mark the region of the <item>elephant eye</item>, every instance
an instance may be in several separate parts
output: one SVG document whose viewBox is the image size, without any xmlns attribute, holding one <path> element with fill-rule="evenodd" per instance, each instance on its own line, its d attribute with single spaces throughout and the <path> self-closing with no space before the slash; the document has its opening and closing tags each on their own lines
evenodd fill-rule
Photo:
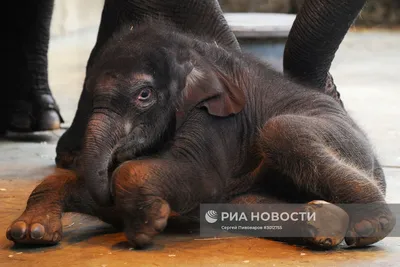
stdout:
<svg viewBox="0 0 400 267">
<path fill-rule="evenodd" d="M 148 100 L 151 96 L 152 95 L 152 91 L 148 88 L 146 88 L 142 90 L 139 94 L 137 98 L 140 101 L 144 101 Z"/>
</svg>

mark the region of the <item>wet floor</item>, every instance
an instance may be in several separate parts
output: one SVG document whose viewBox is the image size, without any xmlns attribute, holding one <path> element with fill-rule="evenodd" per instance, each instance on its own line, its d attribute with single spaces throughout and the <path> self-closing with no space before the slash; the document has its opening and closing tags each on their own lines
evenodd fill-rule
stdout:
<svg viewBox="0 0 400 267">
<path fill-rule="evenodd" d="M 187 227 L 180 227 L 156 238 L 154 247 L 146 251 L 136 251 L 130 248 L 122 234 L 94 219 L 74 214 L 67 214 L 63 220 L 64 239 L 58 246 L 37 248 L 16 247 L 6 239 L 4 233 L 9 224 L 23 211 L 28 196 L 37 183 L 54 168 L 55 144 L 62 131 L 27 136 L 11 135 L 9 140 L 0 140 L 0 266 L 96 266 L 100 267 L 123 266 L 299 266 L 397 266 L 400 258 L 400 238 L 388 238 L 366 249 L 348 249 L 344 247 L 328 252 L 313 252 L 303 248 L 262 239 L 241 237 L 227 237 L 212 239 L 201 238 L 194 229 Z M 400 106 L 400 50 L 397 46 L 400 42 L 400 32 L 354 32 L 348 35 L 339 51 L 332 68 L 332 72 L 347 109 L 365 130 L 368 134 L 385 169 L 388 182 L 388 193 L 387 200 L 391 203 L 400 203 Z M 77 105 L 83 79 L 86 61 L 95 39 L 95 32 L 88 32 L 66 40 L 56 39 L 51 43 L 50 60 L 50 83 L 67 123 L 71 122 Z M 256 54 L 271 58 L 275 63 L 281 50 L 278 45 L 264 51 L 260 46 L 252 46 Z"/>
</svg>

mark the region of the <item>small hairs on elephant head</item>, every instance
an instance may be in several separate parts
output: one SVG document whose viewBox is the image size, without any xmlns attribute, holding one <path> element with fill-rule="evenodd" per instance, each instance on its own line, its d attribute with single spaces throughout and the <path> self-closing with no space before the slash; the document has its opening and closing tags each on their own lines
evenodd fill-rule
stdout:
<svg viewBox="0 0 400 267">
<path fill-rule="evenodd" d="M 133 32 L 124 32 L 112 39 L 105 46 L 102 52 L 89 70 L 86 84 L 93 101 L 93 108 L 86 132 L 83 149 L 81 171 L 89 191 L 96 202 L 101 205 L 112 205 L 109 183 L 109 175 L 117 165 L 127 160 L 151 154 L 161 150 L 166 141 L 171 137 L 190 111 L 194 109 L 204 109 L 212 116 L 223 117 L 238 113 L 243 109 L 245 102 L 244 92 L 236 85 L 231 82 L 221 71 L 216 69 L 186 44 L 188 40 L 170 42 L 167 38 L 183 38 L 173 32 L 167 35 L 152 31 L 150 26 L 142 26 Z"/>
</svg>

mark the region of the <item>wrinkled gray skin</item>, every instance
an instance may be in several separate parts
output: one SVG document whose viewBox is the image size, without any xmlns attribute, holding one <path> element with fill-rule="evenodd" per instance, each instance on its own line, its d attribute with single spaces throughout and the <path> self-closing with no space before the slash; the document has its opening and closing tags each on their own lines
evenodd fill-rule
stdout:
<svg viewBox="0 0 400 267">
<path fill-rule="evenodd" d="M 350 246 L 363 247 L 381 240 L 391 232 L 396 222 L 385 201 L 386 184 L 383 171 L 366 136 L 338 102 L 328 95 L 290 81 L 256 58 L 218 46 L 213 40 L 203 40 L 169 27 L 165 21 L 155 25 L 146 21 L 132 32 L 128 29 L 107 44 L 88 73 L 87 88 L 93 95 L 93 113 L 84 142 L 82 162 L 84 167 L 79 177 L 72 171 L 59 169 L 42 181 L 31 194 L 24 213 L 11 224 L 6 233 L 8 239 L 16 243 L 35 244 L 56 244 L 62 237 L 61 217 L 63 212 L 78 212 L 93 215 L 123 230 L 129 242 L 136 248 L 144 248 L 151 244 L 154 237 L 166 227 L 172 211 L 182 216 L 199 216 L 198 207 L 205 203 L 235 203 L 248 204 L 299 203 L 295 207 L 287 204 L 280 208 L 273 205 L 262 205 L 261 212 L 274 211 L 283 212 L 316 211 L 315 221 L 279 221 L 286 234 L 291 234 L 293 243 L 328 249 L 335 247 L 344 240 Z M 114 204 L 109 207 L 99 206 L 90 195 L 89 188 L 108 197 L 108 170 L 113 170 L 110 183 Z M 111 156 L 134 158 L 114 167 L 109 164 Z M 276 231 L 276 239 L 285 241 L 281 231 Z M 261 211 L 254 205 L 245 206 L 252 211 Z M 147 150 L 155 146 L 157 152 Z M 167 138 L 171 131 L 174 138 Z M 165 144 L 162 137 L 169 139 Z"/>
<path fill-rule="evenodd" d="M 6 75 L 6 88 L 13 99 L 23 99 L 33 106 L 33 114 L 22 113 L 15 117 L 8 108 L 11 99 L 0 98 L 6 102 L 0 105 L 0 117 L 0 132 L 7 128 L 9 117 L 15 118 L 16 123 L 14 129 L 24 131 L 41 130 L 58 126 L 61 118 L 48 86 L 47 69 L 47 53 L 49 38 L 49 31 L 54 0 L 39 0 L 32 4 L 10 8 L 17 12 L 22 11 L 22 15 L 15 29 L 10 31 L 13 35 L 6 39 L 10 41 L 10 46 L 18 57 L 9 59 L 9 65 L 17 64 L 19 69 L 25 69 L 21 72 Z M 351 24 L 365 3 L 365 0 L 306 0 L 303 8 L 299 13 L 288 39 L 284 57 L 284 72 L 297 81 L 317 88 L 331 95 L 340 101 L 328 72 L 336 51 Z M 214 39 L 219 45 L 231 49 L 239 49 L 238 43 L 227 25 L 217 1 L 209 0 L 105 0 L 97 40 L 87 64 L 87 71 L 89 71 L 102 46 L 122 25 L 129 24 L 133 26 L 147 17 L 166 17 L 184 31 Z M 65 168 L 76 168 L 77 155 L 81 154 L 85 132 L 89 137 L 96 134 L 98 145 L 91 148 L 94 150 L 109 142 L 100 138 L 107 135 L 115 143 L 117 138 L 98 122 L 98 115 L 94 114 L 92 105 L 93 93 L 87 90 L 85 81 L 76 114 L 71 126 L 60 139 L 57 148 L 57 166 Z M 107 203 L 104 193 L 108 185 L 100 184 L 95 175 L 87 178 L 90 191 L 99 203 Z M 103 167 L 110 160 L 111 154 L 105 158 L 100 158 Z M 41 100 L 35 100 L 38 94 Z M 30 120 L 35 118 L 35 124 Z M 20 82 L 16 88 L 16 81 Z M 42 95 L 48 96 L 45 100 Z M 90 124 L 90 130 L 86 129 Z"/>
<path fill-rule="evenodd" d="M 227 24 L 217 1 L 213 0 L 197 1 L 161 0 L 137 0 L 133 1 L 121 0 L 112 1 L 106 0 L 101 20 L 97 41 L 88 61 L 87 70 L 89 70 L 99 51 L 104 44 L 122 25 L 129 24 L 134 26 L 145 18 L 162 16 L 167 18 L 179 27 L 186 31 L 202 36 L 208 36 L 216 40 L 220 45 L 228 47 L 232 49 L 239 49 L 239 44 Z M 80 99 L 75 117 L 71 126 L 60 139 L 57 148 L 57 155 L 56 162 L 59 167 L 68 168 L 73 167 L 77 155 L 79 155 L 83 145 L 83 138 L 85 134 L 89 119 L 92 114 L 91 99 L 91 94 L 83 89 Z M 86 81 L 83 87 L 86 88 Z"/>
<path fill-rule="evenodd" d="M 7 28 L 3 33 L 2 40 L 4 47 L 8 51 L 2 56 L 5 66 L 2 77 L 2 96 L 0 99 L 0 136 L 8 130 L 19 132 L 26 132 L 43 131 L 59 129 L 60 125 L 63 121 L 60 114 L 57 104 L 53 97 L 49 86 L 48 77 L 48 60 L 47 56 L 50 36 L 50 26 L 54 4 L 54 0 L 37 0 L 33 1 L 8 1 L 6 7 L 1 8 L 2 17 L 11 18 L 7 23 Z"/>
<path fill-rule="evenodd" d="M 356 17 L 365 2 L 360 0 L 346 0 L 342 1 L 330 0 L 307 0 L 297 19 L 290 34 L 285 52 L 284 60 L 285 72 L 299 82 L 312 86 L 328 93 L 337 98 L 337 92 L 327 85 L 331 81 L 327 75 L 335 53 L 352 22 Z M 121 123 L 120 118 L 112 112 L 107 111 L 95 112 L 90 104 L 97 92 L 89 92 L 86 88 L 86 80 L 77 111 L 71 127 L 61 138 L 57 147 L 57 163 L 59 167 L 74 167 L 75 160 L 84 146 L 86 151 L 99 151 L 94 159 L 92 153 L 82 155 L 83 162 L 88 162 L 87 158 L 91 157 L 92 169 L 91 174 L 85 177 L 89 190 L 96 201 L 103 205 L 110 205 L 108 179 L 108 167 L 113 158 L 127 159 L 125 151 L 135 151 L 143 145 L 130 142 L 126 144 L 120 144 L 127 140 L 133 140 L 133 136 L 120 141 L 121 133 L 113 131 L 115 125 Z M 237 41 L 228 27 L 217 2 L 213 0 L 199 1 L 179 1 L 171 0 L 133 1 L 120 0 L 105 2 L 98 38 L 89 60 L 87 69 L 88 73 L 103 44 L 124 24 L 131 24 L 134 30 L 135 25 L 147 16 L 154 16 L 154 10 L 158 11 L 157 16 L 161 15 L 167 18 L 184 31 L 213 39 L 221 46 L 231 49 L 239 49 Z M 116 149 L 117 144 L 125 149 Z M 123 156 L 114 155 L 119 151 Z M 89 163 L 86 167 L 91 168 Z"/>
</svg>

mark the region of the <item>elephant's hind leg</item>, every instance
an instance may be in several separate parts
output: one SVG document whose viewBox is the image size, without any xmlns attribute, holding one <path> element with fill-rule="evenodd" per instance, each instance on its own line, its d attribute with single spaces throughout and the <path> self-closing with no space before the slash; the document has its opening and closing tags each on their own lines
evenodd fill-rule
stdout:
<svg viewBox="0 0 400 267">
<path fill-rule="evenodd" d="M 295 220 L 278 220 L 276 227 L 271 227 L 271 222 L 265 222 L 265 226 L 269 227 L 260 234 L 270 239 L 297 245 L 303 245 L 317 249 L 332 249 L 341 243 L 344 239 L 347 229 L 349 221 L 349 217 L 345 211 L 336 205 L 324 201 L 318 200 L 312 201 L 306 204 L 291 204 L 285 201 L 272 196 L 257 194 L 245 194 L 232 199 L 229 203 L 234 204 L 246 205 L 245 209 L 253 212 L 273 214 L 275 212 L 282 214 L 290 214 Z M 304 216 L 305 220 L 301 219 L 301 214 L 314 214 L 313 218 L 309 220 Z"/>
<path fill-rule="evenodd" d="M 365 246 L 376 242 L 387 236 L 394 227 L 395 219 L 385 201 L 385 186 L 384 179 L 376 160 L 365 137 L 352 122 L 345 118 L 340 118 L 336 115 L 327 115 L 323 117 L 313 117 L 290 115 L 282 115 L 269 120 L 261 132 L 260 139 L 260 148 L 264 155 L 266 164 L 290 178 L 294 185 L 303 190 L 326 201 L 336 204 L 343 204 L 343 207 L 350 216 L 350 223 L 346 239 L 347 244 L 353 246 Z M 354 211 L 355 204 L 358 210 Z"/>
</svg>

